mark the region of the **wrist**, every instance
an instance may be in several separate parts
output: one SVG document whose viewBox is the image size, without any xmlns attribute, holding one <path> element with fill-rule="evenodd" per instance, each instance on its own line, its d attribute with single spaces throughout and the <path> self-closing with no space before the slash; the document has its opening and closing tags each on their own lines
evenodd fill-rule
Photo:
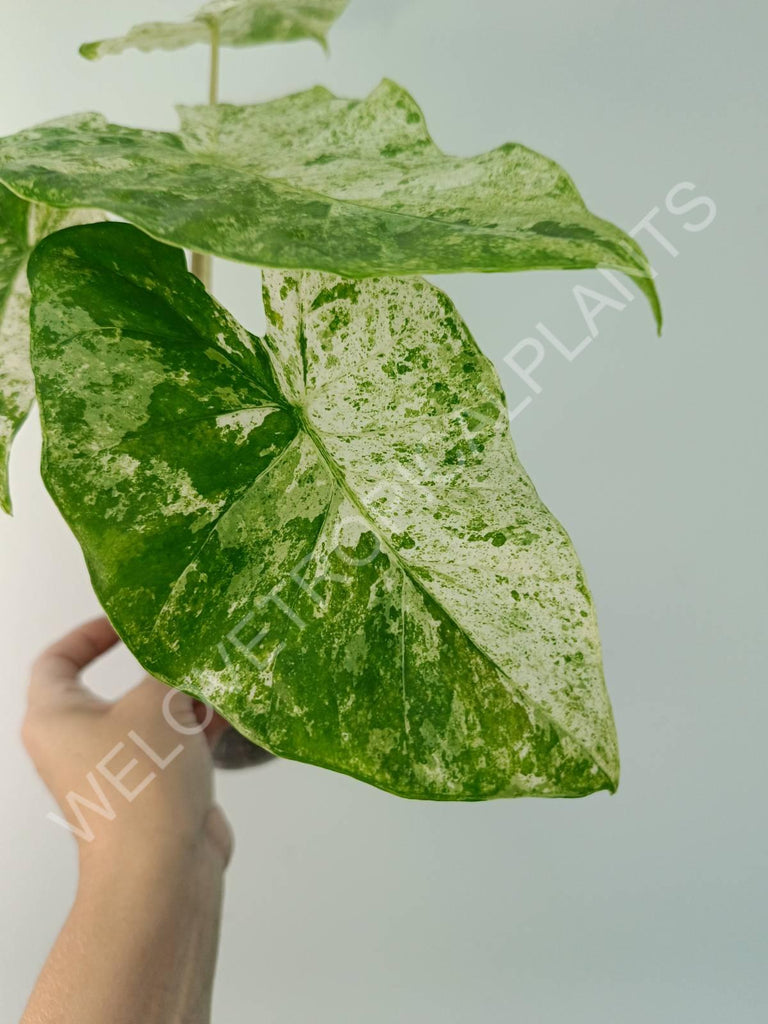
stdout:
<svg viewBox="0 0 768 1024">
<path fill-rule="evenodd" d="M 94 846 L 80 849 L 78 893 L 96 897 L 102 903 L 127 899 L 158 902 L 165 904 L 176 903 L 203 907 L 219 904 L 223 888 L 224 862 L 204 836 L 194 844 L 177 845 L 166 843 L 134 847 Z"/>
<path fill-rule="evenodd" d="M 71 934 L 79 936 L 77 954 L 101 978 L 110 978 L 105 989 L 79 990 L 72 998 L 90 1005 L 92 1016 L 80 1014 L 70 1019 L 133 1024 L 139 1019 L 147 1024 L 166 1024 L 170 1021 L 208 1022 L 223 897 L 223 865 L 208 843 L 173 851 L 150 851 L 152 857 L 122 851 L 90 851 L 81 857 L 81 871 L 77 894 L 67 925 Z M 81 956 L 81 946 L 89 951 L 88 957 Z"/>
</svg>

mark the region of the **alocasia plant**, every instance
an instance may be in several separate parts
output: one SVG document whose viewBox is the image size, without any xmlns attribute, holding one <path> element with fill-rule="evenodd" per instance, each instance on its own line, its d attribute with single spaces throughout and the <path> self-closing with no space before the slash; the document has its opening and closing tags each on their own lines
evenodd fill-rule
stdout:
<svg viewBox="0 0 768 1024">
<path fill-rule="evenodd" d="M 387 80 L 364 101 L 341 99 L 319 87 L 266 104 L 182 108 L 178 135 L 110 125 L 98 114 L 73 115 L 0 140 L 1 195 L 0 304 L 31 248 L 23 239 L 26 200 L 66 210 L 97 208 L 130 221 L 69 228 L 41 240 L 30 257 L 32 361 L 43 421 L 45 482 L 82 545 L 97 594 L 121 635 L 150 672 L 212 704 L 245 735 L 275 753 L 342 771 L 403 796 L 452 800 L 524 795 L 573 796 L 617 787 L 618 755 L 592 602 L 572 543 L 538 497 L 515 454 L 500 382 L 446 295 L 419 277 L 421 273 L 605 266 L 629 273 L 661 316 L 646 258 L 632 238 L 588 211 L 567 174 L 554 162 L 516 144 L 473 158 L 450 158 L 434 145 L 414 99 Z M 301 37 L 322 39 L 345 3 L 233 0 L 206 5 L 189 23 L 140 25 L 121 39 L 86 45 L 86 55 L 184 45 L 202 38 L 233 45 Z M 265 337 L 257 338 L 235 322 L 186 268 L 182 247 L 270 268 L 264 272 Z M 14 343 L 16 377 L 28 373 L 19 341 Z M 6 410 L 15 385 L 7 373 Z"/>
</svg>

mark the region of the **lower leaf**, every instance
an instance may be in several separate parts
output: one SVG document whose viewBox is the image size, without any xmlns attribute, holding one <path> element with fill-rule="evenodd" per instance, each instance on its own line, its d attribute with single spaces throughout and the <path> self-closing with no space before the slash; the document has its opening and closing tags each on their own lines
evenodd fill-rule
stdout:
<svg viewBox="0 0 768 1024">
<path fill-rule="evenodd" d="M 186 270 L 182 255 L 124 224 L 71 229 L 44 240 L 31 258 L 33 360 L 44 426 L 44 478 L 84 549 L 96 591 L 121 635 L 150 673 L 211 703 L 242 732 L 274 753 L 341 771 L 403 796 L 454 801 L 525 795 L 576 796 L 617 787 L 618 757 L 592 602 L 569 538 L 541 501 L 515 455 L 499 380 L 446 295 L 421 279 L 349 280 L 319 273 L 266 273 L 267 336 L 260 341 L 233 321 Z"/>
</svg>

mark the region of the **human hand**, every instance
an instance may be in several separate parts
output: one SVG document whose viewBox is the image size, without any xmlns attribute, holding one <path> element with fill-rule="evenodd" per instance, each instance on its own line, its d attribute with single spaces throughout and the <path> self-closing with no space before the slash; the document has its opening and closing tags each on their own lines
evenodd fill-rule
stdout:
<svg viewBox="0 0 768 1024">
<path fill-rule="evenodd" d="M 43 652 L 33 666 L 22 738 L 35 766 L 64 813 L 63 822 L 77 835 L 80 858 L 80 877 L 75 902 L 32 992 L 22 1024 L 38 1024 L 55 1019 L 63 1024 L 136 1024 L 166 1024 L 170 1021 L 209 1024 L 223 892 L 223 874 L 232 852 L 231 832 L 223 813 L 214 800 L 211 749 L 227 723 L 192 699 L 149 677 L 116 702 L 103 701 L 82 685 L 80 671 L 115 644 L 118 637 L 105 618 L 85 624 Z"/>
<path fill-rule="evenodd" d="M 184 862 L 223 871 L 232 853 L 232 835 L 224 814 L 214 801 L 211 749 L 228 724 L 187 695 L 171 689 L 149 676 L 118 701 L 110 702 L 97 697 L 81 683 L 80 671 L 115 644 L 119 637 L 105 617 L 79 627 L 43 652 L 33 664 L 22 738 L 38 772 L 62 810 L 79 843 L 81 871 L 98 864 L 109 871 L 177 868 Z"/>
</svg>

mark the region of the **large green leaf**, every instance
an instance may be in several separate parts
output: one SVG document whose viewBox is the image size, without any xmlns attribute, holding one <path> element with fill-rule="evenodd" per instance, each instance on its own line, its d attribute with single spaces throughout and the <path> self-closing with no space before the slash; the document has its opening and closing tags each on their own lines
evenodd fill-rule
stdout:
<svg viewBox="0 0 768 1024">
<path fill-rule="evenodd" d="M 446 295 L 421 279 L 348 280 L 317 273 L 266 273 L 267 338 L 262 342 L 235 324 L 186 270 L 182 255 L 126 225 L 108 224 L 59 232 L 39 245 L 31 260 L 33 359 L 44 428 L 44 478 L 84 549 L 96 591 L 118 630 L 149 672 L 210 702 L 242 732 L 275 753 L 345 772 L 406 797 L 468 799 L 521 795 L 574 796 L 617 786 L 618 758 L 593 606 L 571 541 L 540 500 L 515 455 L 499 380 Z"/>
<path fill-rule="evenodd" d="M 355 277 L 474 271 L 614 267 L 634 276 L 661 320 L 656 293 L 646 263 L 639 245 L 613 225 L 589 213 L 568 175 L 556 163 L 516 143 L 473 158 L 446 157 L 432 142 L 419 109 L 409 94 L 386 80 L 364 102 L 339 99 L 321 87 L 261 105 L 183 108 L 179 135 L 109 125 L 99 114 L 76 115 L 0 140 L 0 179 L 24 197 L 62 206 L 92 205 L 117 213 L 161 240 L 198 251 L 269 267 L 325 270 Z"/>
<path fill-rule="evenodd" d="M 34 384 L 29 359 L 29 292 L 26 275 L 27 257 L 37 241 L 49 233 L 62 227 L 95 219 L 93 213 L 82 211 L 74 212 L 27 203 L 0 185 L 0 508 L 9 513 L 11 508 L 8 468 L 11 446 L 16 433 L 28 414 L 34 398 Z"/>
<path fill-rule="evenodd" d="M 152 22 L 136 25 L 124 36 L 85 43 L 80 48 L 80 54 L 89 59 L 96 59 L 132 48 L 146 52 L 159 49 L 174 50 L 196 43 L 210 41 L 212 27 L 217 31 L 219 43 L 237 48 L 262 43 L 315 39 L 325 48 L 327 32 L 346 7 L 349 0 L 212 0 L 200 8 L 189 20 L 182 22 Z"/>
</svg>

